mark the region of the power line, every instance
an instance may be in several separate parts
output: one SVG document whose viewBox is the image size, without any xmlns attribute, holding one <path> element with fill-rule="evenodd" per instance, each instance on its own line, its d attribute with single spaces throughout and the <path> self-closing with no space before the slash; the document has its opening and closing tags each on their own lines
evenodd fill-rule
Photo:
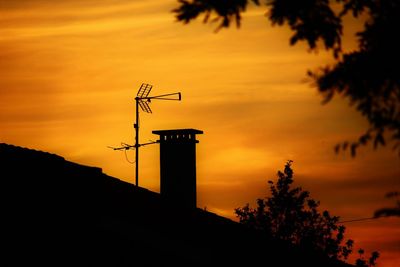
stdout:
<svg viewBox="0 0 400 267">
<path fill-rule="evenodd" d="M 341 221 L 337 222 L 340 223 L 347 223 L 354 222 L 363 221 L 370 220 L 379 219 L 383 217 L 389 217 L 387 216 L 379 216 L 377 217 L 372 217 L 360 218 L 351 220 Z"/>
</svg>

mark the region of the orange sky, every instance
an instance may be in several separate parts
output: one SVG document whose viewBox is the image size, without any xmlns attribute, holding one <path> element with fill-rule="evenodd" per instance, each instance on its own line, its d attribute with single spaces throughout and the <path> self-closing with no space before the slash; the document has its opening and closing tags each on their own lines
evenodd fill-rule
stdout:
<svg viewBox="0 0 400 267">
<path fill-rule="evenodd" d="M 59 154 L 68 160 L 87 165 L 102 167 L 105 173 L 134 184 L 134 165 L 127 163 L 123 152 L 114 151 L 106 147 L 134 142 L 134 99 L 141 82 L 153 84 L 153 95 L 182 92 L 182 102 L 156 101 L 151 102 L 153 114 L 141 114 L 141 141 L 156 140 L 151 130 L 183 128 L 196 128 L 204 131 L 197 148 L 198 206 L 234 219 L 233 209 L 267 195 L 267 180 L 275 179 L 275 174 L 290 159 L 294 160 L 295 180 L 327 209 L 344 220 L 370 217 L 375 209 L 395 203 L 384 198 L 385 193 L 399 188 L 400 159 L 388 148 L 375 151 L 364 147 L 356 158 L 343 154 L 333 154 L 333 146 L 338 142 L 357 137 L 366 128 L 366 122 L 342 99 L 338 98 L 326 105 L 321 104 L 322 97 L 305 81 L 307 69 L 314 69 L 330 61 L 332 56 L 324 52 L 309 53 L 305 45 L 289 46 L 288 41 L 290 34 L 287 28 L 272 28 L 260 9 L 252 9 L 246 13 L 240 30 L 233 28 L 214 33 L 216 25 L 203 25 L 200 20 L 185 26 L 175 21 L 171 10 L 178 5 L 176 1 L 80 0 L 59 1 L 41 0 L 0 0 L 0 141 Z M 346 224 L 347 236 L 356 239 L 356 248 L 363 247 L 369 252 L 377 249 L 382 255 L 378 261 L 381 267 L 399 266 L 400 262 L 400 217 Z M 141 148 L 140 185 L 154 191 L 159 191 L 159 165 L 158 145 Z M 346 40 L 347 50 L 353 46 L 352 40 Z M 134 151 L 128 151 L 129 160 L 134 160 Z M 346 33 L 354 32 L 354 25 Z"/>
</svg>

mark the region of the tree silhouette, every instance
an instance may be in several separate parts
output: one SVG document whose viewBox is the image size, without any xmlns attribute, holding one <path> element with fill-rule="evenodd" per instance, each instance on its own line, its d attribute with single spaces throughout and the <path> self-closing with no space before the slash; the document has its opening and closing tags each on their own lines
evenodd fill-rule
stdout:
<svg viewBox="0 0 400 267">
<path fill-rule="evenodd" d="M 400 59 L 400 39 L 394 37 L 400 26 L 400 1 L 368 0 L 307 0 L 301 1 L 279 0 L 265 0 L 263 4 L 268 8 L 268 18 L 273 25 L 281 26 L 287 24 L 293 32 L 289 44 L 294 45 L 299 41 L 305 41 L 311 50 L 316 50 L 320 41 L 327 50 L 332 51 L 335 61 L 333 65 L 321 67 L 318 71 L 307 71 L 308 76 L 312 78 L 313 84 L 322 95 L 324 99 L 323 103 L 329 102 L 334 95 L 339 95 L 347 99 L 351 105 L 367 119 L 369 126 L 358 138 L 350 142 L 346 141 L 338 144 L 335 148 L 336 152 L 349 149 L 354 157 L 358 147 L 372 143 L 374 148 L 386 145 L 387 141 L 393 143 L 393 148 L 400 154 L 400 70 L 398 66 Z M 261 7 L 262 1 L 256 0 L 178 0 L 179 6 L 174 10 L 177 20 L 186 24 L 204 13 L 204 22 L 220 22 L 216 30 L 229 27 L 233 21 L 239 28 L 241 20 L 241 15 L 251 3 Z M 346 15 L 352 16 L 364 23 L 363 30 L 356 33 L 358 48 L 350 53 L 342 50 L 343 26 L 343 20 Z M 210 19 L 212 15 L 216 16 Z"/>
<path fill-rule="evenodd" d="M 321 252 L 331 258 L 341 260 L 347 260 L 353 249 L 354 241 L 350 239 L 345 240 L 344 236 L 345 230 L 345 226 L 338 224 L 339 217 L 330 215 L 328 211 L 319 212 L 318 209 L 320 203 L 310 197 L 310 193 L 304 190 L 300 187 L 293 187 L 293 171 L 291 167 L 293 161 L 287 161 L 283 172 L 279 171 L 277 172 L 278 179 L 276 183 L 269 181 L 269 187 L 271 196 L 264 199 L 257 199 L 257 207 L 253 209 L 247 203 L 244 207 L 235 209 L 235 213 L 239 219 L 240 223 L 252 228 L 264 231 L 271 237 L 282 240 L 301 246 L 311 248 L 316 251 Z M 368 262 L 374 265 L 379 254 L 374 251 Z M 358 266 L 368 266 L 366 261 L 360 256 L 357 262 Z"/>
</svg>

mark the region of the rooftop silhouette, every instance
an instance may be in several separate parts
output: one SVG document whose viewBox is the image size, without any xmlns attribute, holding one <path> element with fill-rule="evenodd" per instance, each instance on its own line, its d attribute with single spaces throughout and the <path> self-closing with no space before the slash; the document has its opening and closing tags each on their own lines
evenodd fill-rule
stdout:
<svg viewBox="0 0 400 267">
<path fill-rule="evenodd" d="M 100 168 L 83 165 L 68 161 L 57 155 L 7 144 L 0 143 L 0 164 L 2 207 L 2 261 L 7 262 L 4 266 L 250 266 L 258 264 L 273 266 L 352 266 L 341 262 L 333 261 L 302 248 L 293 247 L 280 241 L 267 239 L 262 233 L 249 229 L 238 223 L 210 212 L 197 208 L 164 201 L 160 194 L 139 187 L 103 173 Z"/>
</svg>

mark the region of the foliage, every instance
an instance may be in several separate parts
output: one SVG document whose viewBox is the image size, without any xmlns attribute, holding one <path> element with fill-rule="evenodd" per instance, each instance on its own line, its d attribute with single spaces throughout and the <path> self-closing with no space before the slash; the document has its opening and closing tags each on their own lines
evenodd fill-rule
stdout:
<svg viewBox="0 0 400 267">
<path fill-rule="evenodd" d="M 345 240 L 344 236 L 345 230 L 345 226 L 339 224 L 339 217 L 330 215 L 328 211 L 319 212 L 318 208 L 320 203 L 310 197 L 310 193 L 304 190 L 300 187 L 293 187 L 293 171 L 291 167 L 292 161 L 287 161 L 283 172 L 278 171 L 278 179 L 276 183 L 269 181 L 269 187 L 271 196 L 264 199 L 257 199 L 257 207 L 253 209 L 247 203 L 244 207 L 235 209 L 235 212 L 240 222 L 248 227 L 264 231 L 270 236 L 274 238 L 287 241 L 294 244 L 311 248 L 324 254 L 333 259 L 346 260 L 352 252 L 354 241 L 350 239 Z M 371 262 L 374 263 L 379 254 L 374 252 Z M 366 262 L 360 257 L 359 262 L 360 266 Z"/>
<path fill-rule="evenodd" d="M 394 37 L 400 25 L 400 1 L 368 0 L 305 0 L 301 1 L 281 0 L 266 0 L 262 2 L 258 0 L 178 0 L 179 6 L 173 10 L 178 20 L 184 23 L 188 23 L 196 18 L 201 14 L 205 14 L 203 22 L 211 22 L 221 21 L 217 29 L 229 27 L 232 21 L 239 27 L 241 20 L 241 15 L 251 3 L 258 6 L 265 5 L 268 10 L 268 18 L 273 25 L 288 25 L 293 33 L 290 39 L 290 44 L 294 45 L 299 41 L 305 41 L 311 50 L 316 50 L 320 41 L 326 49 L 332 51 L 335 61 L 334 65 L 322 67 L 316 71 L 308 71 L 308 75 L 324 98 L 324 103 L 329 102 L 335 94 L 340 95 L 347 99 L 351 105 L 367 119 L 369 125 L 364 134 L 354 141 L 341 143 L 336 146 L 336 151 L 349 149 L 354 157 L 358 147 L 372 143 L 374 148 L 386 145 L 387 141 L 393 142 L 393 148 L 400 152 L 400 70 L 397 66 L 400 61 L 400 39 Z M 342 50 L 343 27 L 343 20 L 346 15 L 352 16 L 364 23 L 363 30 L 356 33 L 358 47 L 355 51 L 347 52 Z M 214 14 L 214 19 L 209 18 Z"/>
<path fill-rule="evenodd" d="M 395 192 L 390 192 L 386 194 L 386 197 L 389 198 L 396 198 L 396 206 L 392 207 L 382 208 L 376 211 L 375 211 L 374 215 L 375 217 L 392 216 L 400 216 L 400 202 L 399 195 L 400 197 L 400 192 L 394 191 Z"/>
<path fill-rule="evenodd" d="M 379 253 L 375 251 L 376 252 L 373 252 L 368 260 L 365 260 L 364 256 L 364 252 L 365 253 L 363 249 L 358 249 L 359 257 L 356 261 L 356 266 L 359 267 L 371 267 L 376 265 L 376 261 L 379 256 Z"/>
</svg>

